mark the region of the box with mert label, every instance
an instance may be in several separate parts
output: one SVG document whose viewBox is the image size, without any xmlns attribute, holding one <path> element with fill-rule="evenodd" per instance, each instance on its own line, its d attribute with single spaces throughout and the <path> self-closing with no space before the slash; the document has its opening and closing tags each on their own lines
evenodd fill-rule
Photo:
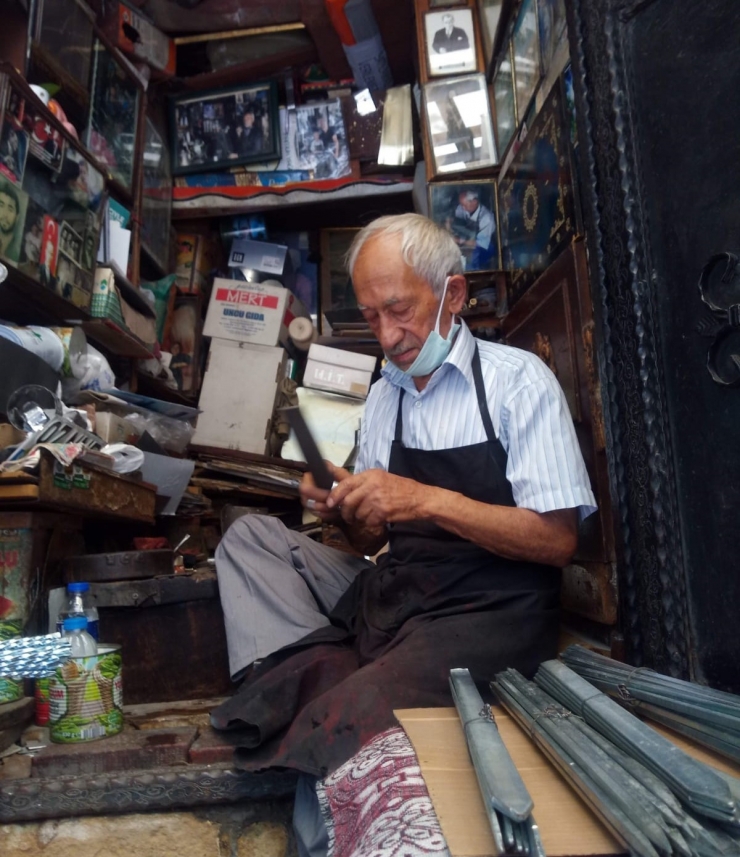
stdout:
<svg viewBox="0 0 740 857">
<path fill-rule="evenodd" d="M 303 380 L 304 387 L 341 394 L 363 399 L 367 397 L 377 361 L 376 357 L 313 343 L 310 347 Z"/>
<path fill-rule="evenodd" d="M 309 317 L 309 313 L 301 302 L 285 287 L 267 282 L 259 283 L 227 279 L 215 278 L 203 331 L 205 336 L 264 346 L 289 345 L 288 326 L 295 317 Z"/>
</svg>

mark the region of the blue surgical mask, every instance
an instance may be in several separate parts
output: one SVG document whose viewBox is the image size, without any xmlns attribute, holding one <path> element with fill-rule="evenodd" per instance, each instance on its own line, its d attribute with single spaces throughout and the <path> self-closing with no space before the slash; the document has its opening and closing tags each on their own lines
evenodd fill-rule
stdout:
<svg viewBox="0 0 740 857">
<path fill-rule="evenodd" d="M 446 279 L 434 330 L 431 331 L 419 353 L 411 366 L 404 370 L 400 370 L 406 375 L 413 377 L 424 377 L 430 375 L 444 362 L 452 347 L 455 335 L 460 328 L 460 323 L 452 324 L 446 340 L 439 334 L 439 326 L 441 313 L 450 276 Z"/>
</svg>

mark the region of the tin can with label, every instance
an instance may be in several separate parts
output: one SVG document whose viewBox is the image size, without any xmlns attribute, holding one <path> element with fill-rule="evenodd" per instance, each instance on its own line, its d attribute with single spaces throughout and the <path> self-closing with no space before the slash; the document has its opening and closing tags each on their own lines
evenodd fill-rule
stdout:
<svg viewBox="0 0 740 857">
<path fill-rule="evenodd" d="M 23 680 L 16 680 L 6 676 L 0 676 L 0 704 L 14 701 L 22 698 L 23 694 Z M 22 622 L 10 620 L 12 621 L 0 621 L 0 642 L 21 636 L 22 626 Z"/>
<path fill-rule="evenodd" d="M 120 646 L 100 644 L 97 655 L 80 658 L 73 658 L 58 668 L 50 679 L 49 694 L 49 723 L 51 741 L 57 743 L 78 743 L 96 740 L 120 733 L 123 728 L 123 699 L 121 669 L 122 663 Z"/>
<path fill-rule="evenodd" d="M 45 726 L 49 723 L 50 707 L 50 699 L 49 695 L 50 687 L 50 677 L 44 677 L 35 679 L 34 686 L 35 710 L 35 723 L 39 726 Z"/>
</svg>

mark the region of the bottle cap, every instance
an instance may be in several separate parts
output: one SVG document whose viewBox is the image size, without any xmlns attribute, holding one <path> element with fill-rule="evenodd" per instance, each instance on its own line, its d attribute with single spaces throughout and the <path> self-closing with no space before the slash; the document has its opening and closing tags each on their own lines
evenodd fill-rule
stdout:
<svg viewBox="0 0 740 857">
<path fill-rule="evenodd" d="M 68 617 L 63 620 L 63 627 L 64 631 L 77 630 L 83 630 L 87 627 L 88 621 L 85 616 L 76 616 L 72 617 Z"/>
<path fill-rule="evenodd" d="M 85 592 L 89 590 L 89 583 L 85 582 L 75 582 L 67 584 L 67 591 L 71 593 L 81 592 Z"/>
</svg>

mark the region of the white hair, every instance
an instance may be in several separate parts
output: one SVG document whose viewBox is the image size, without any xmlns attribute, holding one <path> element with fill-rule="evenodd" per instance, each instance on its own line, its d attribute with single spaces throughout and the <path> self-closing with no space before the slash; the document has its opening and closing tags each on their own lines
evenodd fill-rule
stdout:
<svg viewBox="0 0 740 857">
<path fill-rule="evenodd" d="M 400 236 L 402 260 L 411 268 L 417 276 L 427 282 L 437 297 L 441 298 L 447 276 L 464 273 L 463 263 L 460 251 L 449 232 L 438 225 L 428 218 L 418 214 L 407 214 L 383 216 L 373 221 L 362 229 L 355 237 L 347 255 L 347 265 L 351 278 L 358 257 L 366 242 L 374 238 L 384 236 Z"/>
</svg>

